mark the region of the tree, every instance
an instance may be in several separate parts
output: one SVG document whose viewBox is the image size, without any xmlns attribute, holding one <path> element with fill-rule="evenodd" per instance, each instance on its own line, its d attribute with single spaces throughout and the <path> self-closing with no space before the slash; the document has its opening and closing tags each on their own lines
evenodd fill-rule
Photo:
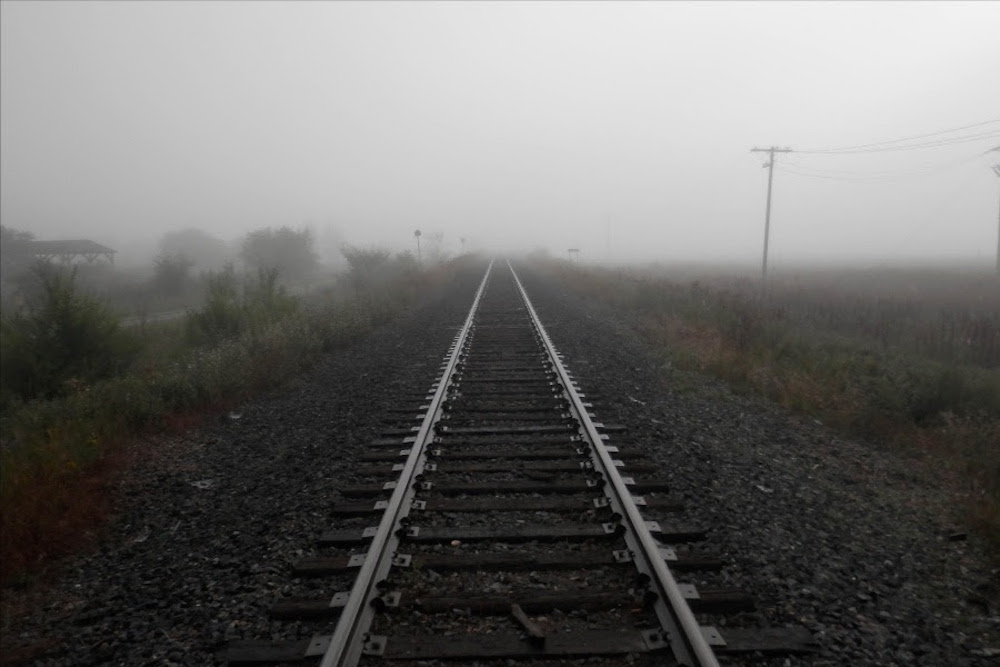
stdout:
<svg viewBox="0 0 1000 667">
<path fill-rule="evenodd" d="M 340 251 L 342 247 L 346 242 L 344 235 L 336 225 L 332 224 L 326 224 L 317 231 L 316 246 L 317 251 L 323 264 L 336 269 L 344 268 L 345 259 Z"/>
<path fill-rule="evenodd" d="M 269 227 L 252 231 L 245 236 L 242 243 L 241 256 L 248 265 L 259 270 L 277 270 L 284 278 L 301 279 L 314 274 L 318 268 L 318 257 L 314 249 L 314 241 L 308 229 L 294 230 L 286 226 L 276 230 Z"/>
<path fill-rule="evenodd" d="M 362 248 L 344 244 L 341 248 L 342 255 L 346 258 L 349 266 L 349 279 L 357 291 L 362 291 L 372 287 L 384 272 L 384 268 L 390 257 L 390 251 L 379 248 Z"/>
<path fill-rule="evenodd" d="M 0 248 L 6 248 L 8 244 L 34 240 L 35 236 L 33 233 L 8 227 L 0 224 Z"/>
<path fill-rule="evenodd" d="M 154 259 L 155 270 L 153 282 L 156 289 L 163 294 L 173 296 L 181 294 L 189 284 L 189 272 L 194 262 L 182 253 L 173 253 L 171 254 L 161 254 Z"/>
<path fill-rule="evenodd" d="M 443 232 L 435 232 L 433 233 L 424 234 L 424 254 L 429 264 L 437 264 L 446 261 L 449 254 L 445 247 Z"/>
<path fill-rule="evenodd" d="M 200 271 L 214 271 L 222 269 L 231 258 L 226 243 L 220 239 L 196 228 L 190 228 L 182 230 L 169 232 L 161 237 L 158 246 L 158 258 L 169 257 L 184 257 L 190 262 L 190 266 Z"/>
<path fill-rule="evenodd" d="M 9 279 L 16 275 L 25 273 L 33 265 L 33 258 L 26 245 L 35 238 L 33 233 L 0 225 L 0 274 L 5 279 Z"/>
</svg>

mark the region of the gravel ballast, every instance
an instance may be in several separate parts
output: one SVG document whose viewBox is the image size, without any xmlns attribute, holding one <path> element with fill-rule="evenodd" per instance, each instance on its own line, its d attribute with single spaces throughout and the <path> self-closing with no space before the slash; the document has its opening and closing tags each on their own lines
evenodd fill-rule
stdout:
<svg viewBox="0 0 1000 667">
<path fill-rule="evenodd" d="M 977 539 L 949 540 L 965 512 L 953 493 L 926 464 L 853 441 L 758 398 L 736 395 L 712 378 L 668 368 L 608 310 L 584 300 L 529 270 L 521 276 L 544 324 L 583 388 L 601 394 L 600 421 L 628 424 L 627 440 L 647 451 L 686 502 L 685 521 L 711 527 L 709 538 L 700 548 L 723 558 L 729 565 L 719 578 L 693 582 L 743 589 L 758 599 L 759 612 L 741 624 L 778 627 L 803 624 L 823 646 L 819 655 L 774 664 L 847 665 L 924 665 L 963 666 L 1000 664 L 1000 583 Z"/>
<path fill-rule="evenodd" d="M 746 590 L 759 600 L 757 613 L 712 621 L 747 626 L 805 625 L 821 643 L 820 654 L 772 664 L 986 666 L 1000 663 L 1000 611 L 997 607 L 997 578 L 976 539 L 950 541 L 962 511 L 947 488 L 921 463 L 852 441 L 755 398 L 735 395 L 711 379 L 666 368 L 613 315 L 527 270 L 521 277 L 548 331 L 583 388 L 603 396 L 597 419 L 630 426 L 623 441 L 648 453 L 686 502 L 684 522 L 711 526 L 710 538 L 698 548 L 729 563 L 724 572 L 686 581 Z M 5 652 L 21 649 L 36 665 L 212 665 L 227 640 L 307 637 L 316 629 L 268 620 L 267 609 L 276 598 L 301 590 L 288 575 L 292 562 L 313 552 L 314 538 L 332 525 L 328 515 L 358 456 L 378 433 L 380 421 L 401 396 L 426 390 L 466 313 L 480 276 L 478 267 L 429 297 L 423 306 L 345 350 L 327 356 L 307 375 L 183 436 L 161 436 L 135 445 L 141 455 L 119 485 L 115 514 L 98 549 L 70 560 L 55 585 L 31 595 L 7 592 L 8 608 L 19 612 L 5 621 Z"/>
</svg>

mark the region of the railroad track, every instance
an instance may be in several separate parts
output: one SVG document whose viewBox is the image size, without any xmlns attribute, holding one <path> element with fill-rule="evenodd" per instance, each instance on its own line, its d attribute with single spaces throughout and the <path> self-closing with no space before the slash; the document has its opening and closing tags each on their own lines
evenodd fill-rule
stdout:
<svg viewBox="0 0 1000 667">
<path fill-rule="evenodd" d="M 602 660 L 607 664 L 671 664 L 712 666 L 730 656 L 812 652 L 816 646 L 803 628 L 757 629 L 719 628 L 700 621 L 754 608 L 752 598 L 736 590 L 699 590 L 674 575 L 722 568 L 720 560 L 684 550 L 683 545 L 704 537 L 706 530 L 672 520 L 682 508 L 665 481 L 626 444 L 625 427 L 596 422 L 600 398 L 583 395 L 549 338 L 511 265 L 495 262 L 487 269 L 468 313 L 428 393 L 401 397 L 398 407 L 386 417 L 386 429 L 361 458 L 360 483 L 338 489 L 345 502 L 335 508 L 335 526 L 319 537 L 318 553 L 297 563 L 294 574 L 309 582 L 310 596 L 277 600 L 270 612 L 300 635 L 307 629 L 316 631 L 307 639 L 232 642 L 220 656 L 231 665 L 310 661 L 323 667 L 378 664 L 425 664 L 433 660 L 505 664 L 509 660 L 547 661 Z"/>
</svg>

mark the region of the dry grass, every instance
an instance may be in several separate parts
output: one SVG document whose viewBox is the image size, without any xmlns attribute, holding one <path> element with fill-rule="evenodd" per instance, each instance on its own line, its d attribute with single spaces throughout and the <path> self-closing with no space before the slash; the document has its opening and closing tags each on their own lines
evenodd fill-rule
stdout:
<svg viewBox="0 0 1000 667">
<path fill-rule="evenodd" d="M 57 435 L 51 445 L 39 451 L 39 455 L 51 457 L 47 464 L 42 465 L 30 460 L 6 458 L 4 475 L 5 481 L 0 500 L 4 510 L 0 518 L 0 581 L 15 586 L 30 583 L 29 573 L 44 579 L 47 574 L 45 566 L 62 557 L 87 546 L 93 542 L 110 509 L 108 488 L 117 473 L 124 467 L 125 459 L 120 441 L 102 444 L 102 455 L 92 462 L 80 464 L 59 450 Z"/>
<path fill-rule="evenodd" d="M 892 272 L 887 281 L 877 282 L 870 275 L 828 274 L 800 277 L 774 288 L 765 303 L 751 282 L 730 277 L 698 276 L 697 281 L 679 282 L 661 274 L 638 275 L 550 262 L 546 269 L 578 293 L 603 301 L 626 318 L 647 343 L 679 367 L 710 373 L 740 390 L 761 394 L 793 411 L 813 417 L 834 428 L 932 465 L 967 505 L 969 525 L 985 537 L 1000 562 L 1000 370 L 1000 294 L 995 276 L 951 276 L 945 281 L 939 273 Z"/>
<path fill-rule="evenodd" d="M 109 513 L 112 484 L 129 462 L 129 441 L 156 432 L 179 433 L 198 426 L 206 416 L 219 414 L 263 389 L 281 384 L 313 364 L 321 353 L 349 345 L 386 320 L 400 315 L 422 294 L 450 278 L 460 264 L 451 264 L 404 276 L 363 297 L 328 294 L 317 296 L 309 306 L 211 346 L 178 346 L 183 322 L 149 326 L 150 338 L 131 371 L 92 383 L 75 382 L 70 393 L 50 400 L 12 401 L 6 404 L 0 422 L 0 587 L 24 587 L 45 580 L 58 558 L 78 551 L 95 540 Z"/>
</svg>

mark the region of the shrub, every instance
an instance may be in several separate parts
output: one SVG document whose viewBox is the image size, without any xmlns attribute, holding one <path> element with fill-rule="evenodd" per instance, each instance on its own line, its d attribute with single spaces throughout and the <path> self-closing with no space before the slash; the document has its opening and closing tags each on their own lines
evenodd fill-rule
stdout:
<svg viewBox="0 0 1000 667">
<path fill-rule="evenodd" d="M 120 327 L 117 316 L 102 304 L 79 290 L 75 283 L 76 272 L 64 270 L 48 264 L 38 264 L 35 269 L 38 290 L 35 303 L 0 320 L 0 381 L 5 405 L 12 396 L 26 400 L 64 395 L 80 384 L 87 384 L 109 376 L 127 367 L 138 350 L 138 340 Z"/>
<path fill-rule="evenodd" d="M 201 309 L 187 314 L 187 337 L 193 345 L 211 345 L 236 336 L 240 333 L 242 326 L 242 317 L 236 276 L 232 265 L 227 265 L 225 269 L 219 272 L 209 272 L 206 276 L 206 301 Z"/>
<path fill-rule="evenodd" d="M 247 328 L 253 332 L 274 322 L 279 322 L 297 313 L 299 308 L 298 300 L 288 294 L 284 287 L 278 283 L 278 271 L 274 269 L 262 269 L 257 271 L 257 281 L 245 285 L 243 305 Z"/>
<path fill-rule="evenodd" d="M 977 413 L 1000 415 L 1000 384 L 994 379 L 991 383 L 984 373 L 949 365 L 943 365 L 935 371 L 926 373 L 918 380 L 910 406 L 909 415 L 916 423 L 921 424 L 929 422 L 945 413 L 960 415 L 969 415 Z"/>
<path fill-rule="evenodd" d="M 298 301 L 288 293 L 278 282 L 278 271 L 273 269 L 258 269 L 256 282 L 245 283 L 241 295 L 237 278 L 232 267 L 228 265 L 224 271 L 207 274 L 207 295 L 205 304 L 200 310 L 189 312 L 186 326 L 188 339 L 193 345 L 208 346 L 216 345 L 246 333 L 256 333 L 273 323 L 294 315 L 299 309 Z"/>
<path fill-rule="evenodd" d="M 294 230 L 285 226 L 276 230 L 270 227 L 254 230 L 245 236 L 242 244 L 241 255 L 248 265 L 262 270 L 280 270 L 283 275 L 299 278 L 307 277 L 315 274 L 319 267 L 319 260 L 314 248 L 314 239 L 308 229 Z"/>
<path fill-rule="evenodd" d="M 182 253 L 159 254 L 154 260 L 155 271 L 153 281 L 154 288 L 162 294 L 173 296 L 183 293 L 187 287 L 190 278 L 189 274 L 194 262 Z"/>
</svg>

